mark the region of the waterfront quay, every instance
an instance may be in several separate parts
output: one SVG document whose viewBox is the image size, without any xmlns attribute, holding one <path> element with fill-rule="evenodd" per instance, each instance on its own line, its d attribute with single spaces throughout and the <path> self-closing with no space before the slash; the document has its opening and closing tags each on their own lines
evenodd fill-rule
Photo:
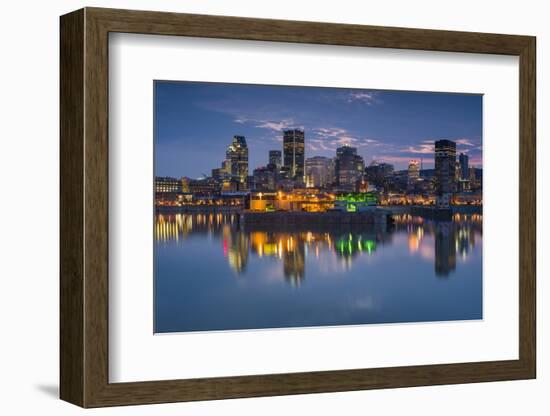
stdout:
<svg viewBox="0 0 550 416">
<path fill-rule="evenodd" d="M 250 227 L 281 227 L 286 228 L 317 227 L 321 226 L 334 227 L 347 226 L 353 228 L 374 225 L 392 225 L 394 216 L 406 215 L 439 221 L 452 221 L 455 215 L 482 215 L 482 205 L 470 206 L 461 205 L 452 206 L 448 209 L 441 209 L 431 206 L 412 206 L 394 205 L 372 206 L 360 211 L 350 212 L 343 210 L 331 210 L 318 212 L 296 211 L 287 211 L 283 210 L 277 211 L 253 210 L 238 206 L 182 205 L 184 206 L 157 206 L 155 210 L 156 214 L 197 214 L 212 215 L 227 214 L 234 215 L 235 221 L 242 225 Z"/>
<path fill-rule="evenodd" d="M 155 205 L 155 213 L 166 214 L 174 213 L 205 214 L 237 214 L 241 213 L 244 209 L 240 206 L 224 205 L 180 205 L 182 206 L 174 205 Z"/>
</svg>

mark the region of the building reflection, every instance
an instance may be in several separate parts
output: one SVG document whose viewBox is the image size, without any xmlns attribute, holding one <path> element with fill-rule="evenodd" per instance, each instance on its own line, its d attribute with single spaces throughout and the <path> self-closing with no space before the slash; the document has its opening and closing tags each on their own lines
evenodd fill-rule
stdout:
<svg viewBox="0 0 550 416">
<path fill-rule="evenodd" d="M 447 277 L 457 268 L 457 256 L 465 261 L 475 246 L 477 240 L 481 241 L 482 229 L 482 214 L 454 214 L 452 221 L 427 221 L 420 217 L 413 217 L 409 215 L 401 215 L 395 216 L 396 231 L 407 230 L 409 253 L 419 252 L 424 244 L 433 244 L 434 249 L 431 256 L 433 261 L 435 274 L 439 277 Z M 423 253 L 430 253 L 428 250 Z M 433 243 L 429 240 L 433 239 Z"/>
<path fill-rule="evenodd" d="M 305 278 L 307 258 L 312 257 L 319 259 L 326 256 L 335 256 L 343 266 L 349 268 L 358 257 L 375 255 L 382 246 L 393 244 L 394 236 L 401 234 L 406 236 L 406 248 L 410 255 L 420 255 L 433 261 L 435 274 L 439 277 L 449 277 L 457 266 L 457 258 L 466 261 L 477 241 L 481 241 L 482 229 L 482 216 L 477 214 L 469 215 L 455 215 L 451 222 L 437 222 L 407 215 L 394 215 L 394 226 L 390 228 L 365 228 L 354 226 L 352 230 L 343 226 L 312 230 L 284 230 L 271 228 L 267 225 L 261 229 L 240 227 L 237 214 L 216 214 L 172 214 L 168 215 L 156 214 L 154 230 L 155 240 L 160 244 L 171 242 L 180 243 L 194 236 L 206 235 L 220 241 L 221 248 L 229 266 L 237 275 L 244 274 L 251 255 L 258 258 L 272 258 L 281 264 L 285 278 L 291 285 L 300 286 Z"/>
<path fill-rule="evenodd" d="M 305 243 L 300 240 L 295 243 L 292 237 L 286 241 L 291 243 L 291 246 L 289 250 L 284 251 L 283 258 L 283 272 L 286 280 L 299 287 L 305 276 Z"/>
<path fill-rule="evenodd" d="M 244 233 L 237 230 L 232 230 L 232 228 L 229 224 L 225 224 L 222 228 L 222 241 L 224 254 L 227 258 L 231 268 L 238 273 L 243 273 L 246 269 L 248 260 L 249 246 L 249 237 Z"/>
<path fill-rule="evenodd" d="M 456 229 L 452 222 L 439 222 L 435 224 L 435 272 L 437 276 L 446 277 L 453 271 L 456 269 L 456 249 L 455 251 Z"/>
</svg>

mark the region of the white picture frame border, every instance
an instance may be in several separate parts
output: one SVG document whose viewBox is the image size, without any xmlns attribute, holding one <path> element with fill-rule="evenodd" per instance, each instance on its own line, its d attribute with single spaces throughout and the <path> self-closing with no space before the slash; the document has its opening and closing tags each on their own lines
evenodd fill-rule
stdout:
<svg viewBox="0 0 550 416">
<path fill-rule="evenodd" d="M 519 58 L 511 56 L 418 51 L 301 44 L 126 34 L 110 34 L 109 43 L 109 339 L 109 381 L 118 382 L 312 371 L 519 359 L 519 193 Z M 231 82 L 254 84 L 327 86 L 335 87 L 475 93 L 484 93 L 483 169 L 484 191 L 483 241 L 484 317 L 482 321 L 352 326 L 158 335 L 153 335 L 153 101 L 153 83 L 155 79 L 190 81 Z M 293 58 L 294 66 L 281 65 L 285 58 Z M 300 345 L 289 353 L 283 353 L 289 345 Z M 501 235 L 504 220 L 506 225 L 507 239 Z"/>
</svg>

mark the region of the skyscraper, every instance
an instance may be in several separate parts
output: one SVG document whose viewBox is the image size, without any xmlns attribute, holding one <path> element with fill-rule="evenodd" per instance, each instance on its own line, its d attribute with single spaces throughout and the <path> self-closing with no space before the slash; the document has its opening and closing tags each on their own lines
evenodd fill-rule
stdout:
<svg viewBox="0 0 550 416">
<path fill-rule="evenodd" d="M 282 154 L 280 150 L 270 150 L 269 153 L 269 164 L 271 164 L 275 165 L 277 170 L 281 170 L 280 169 L 282 165 Z"/>
<path fill-rule="evenodd" d="M 304 181 L 305 155 L 305 138 L 304 131 L 299 129 L 292 129 L 283 131 L 283 141 L 284 163 L 285 167 L 289 168 L 289 172 L 290 178 L 296 181 L 302 182 Z"/>
<path fill-rule="evenodd" d="M 341 187 L 352 189 L 354 189 L 357 182 L 363 175 L 365 167 L 363 158 L 357 154 L 357 149 L 348 145 L 344 145 L 344 146 L 337 148 L 337 152 L 335 164 L 335 173 L 337 184 Z"/>
<path fill-rule="evenodd" d="M 275 165 L 270 163 L 266 166 L 259 167 L 253 170 L 253 177 L 254 189 L 258 191 L 274 191 L 276 188 L 276 182 L 277 174 Z"/>
<path fill-rule="evenodd" d="M 238 178 L 241 183 L 246 183 L 248 172 L 248 147 L 244 136 L 239 136 L 235 135 L 230 146 L 227 148 L 226 155 L 226 160 L 224 164 L 224 168 L 228 174 Z"/>
<path fill-rule="evenodd" d="M 419 160 L 411 160 L 408 166 L 408 176 L 409 182 L 413 182 L 418 180 L 420 176 L 420 165 L 418 161 Z"/>
<path fill-rule="evenodd" d="M 370 164 L 365 170 L 365 176 L 369 183 L 374 185 L 378 187 L 383 187 L 385 183 L 386 179 L 392 176 L 394 171 L 394 166 L 390 164 L 386 163 L 380 163 L 374 160 Z"/>
<path fill-rule="evenodd" d="M 320 156 L 316 156 L 311 158 L 306 159 L 305 166 L 306 174 L 306 187 L 322 188 L 328 185 L 332 182 L 332 176 L 331 172 L 332 164 L 332 159 L 326 157 Z"/>
<path fill-rule="evenodd" d="M 460 174 L 460 179 L 465 180 L 469 180 L 469 156 L 463 153 L 460 153 L 459 158 L 460 171 L 461 175 Z"/>
<path fill-rule="evenodd" d="M 456 154 L 456 143 L 449 140 L 440 140 L 435 142 L 435 168 L 436 190 L 436 203 L 439 208 L 448 208 L 451 202 L 452 194 L 455 190 Z"/>
</svg>

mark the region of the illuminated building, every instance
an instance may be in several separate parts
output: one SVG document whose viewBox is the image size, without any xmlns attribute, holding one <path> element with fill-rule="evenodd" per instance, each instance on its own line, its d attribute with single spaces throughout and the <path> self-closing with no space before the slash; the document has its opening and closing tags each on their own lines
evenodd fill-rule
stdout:
<svg viewBox="0 0 550 416">
<path fill-rule="evenodd" d="M 221 181 L 228 177 L 230 177 L 231 176 L 227 174 L 224 168 L 215 168 L 211 170 L 211 177 L 217 181 Z"/>
<path fill-rule="evenodd" d="M 241 182 L 237 179 L 233 178 L 227 178 L 222 181 L 221 188 L 221 192 L 235 192 L 241 190 L 240 187 L 242 186 Z"/>
<path fill-rule="evenodd" d="M 306 177 L 306 187 L 311 188 L 323 188 L 332 183 L 333 174 L 330 173 L 333 168 L 332 159 L 320 156 L 316 156 L 311 158 L 306 159 L 305 165 Z"/>
<path fill-rule="evenodd" d="M 270 150 L 269 153 L 269 164 L 272 164 L 276 166 L 277 171 L 281 170 L 282 162 L 282 152 L 279 150 Z"/>
<path fill-rule="evenodd" d="M 189 178 L 185 177 L 182 177 L 181 180 L 181 191 L 185 193 L 189 193 Z"/>
<path fill-rule="evenodd" d="M 214 179 L 208 178 L 202 179 L 192 179 L 188 181 L 189 192 L 194 195 L 213 195 L 218 189 L 218 185 Z"/>
<path fill-rule="evenodd" d="M 253 177 L 254 189 L 256 190 L 271 191 L 275 191 L 276 187 L 277 170 L 275 164 L 270 164 L 265 167 L 261 167 L 254 169 L 253 173 Z"/>
<path fill-rule="evenodd" d="M 285 167 L 289 168 L 289 178 L 299 182 L 304 182 L 305 148 L 305 138 L 304 131 L 299 129 L 292 129 L 283 131 L 283 142 L 284 164 Z"/>
<path fill-rule="evenodd" d="M 362 157 L 357 154 L 357 149 L 348 145 L 337 148 L 337 151 L 335 163 L 335 175 L 338 186 L 347 189 L 354 190 L 358 181 L 362 176 L 364 172 L 364 161 Z"/>
<path fill-rule="evenodd" d="M 250 192 L 250 210 L 255 211 L 273 211 L 275 208 L 275 203 L 277 194 L 273 192 Z"/>
<path fill-rule="evenodd" d="M 171 193 L 178 192 L 182 192 L 182 181 L 178 179 L 170 177 L 155 177 L 155 193 L 165 193 L 169 192 Z"/>
<path fill-rule="evenodd" d="M 472 166 L 472 167 L 469 168 L 469 179 L 471 182 L 475 182 L 477 180 L 476 169 L 476 168 Z"/>
<path fill-rule="evenodd" d="M 362 179 L 359 180 L 357 184 L 357 191 L 363 193 L 361 192 L 365 192 L 369 191 L 369 185 L 363 175 Z"/>
<path fill-rule="evenodd" d="M 224 163 L 224 170 L 231 175 L 238 178 L 241 183 L 246 183 L 248 172 L 248 147 L 244 136 L 234 136 L 231 145 L 227 148 L 226 155 L 226 160 Z"/>
<path fill-rule="evenodd" d="M 365 169 L 365 175 L 367 178 L 368 182 L 378 187 L 383 187 L 387 179 L 393 175 L 394 169 L 393 165 L 386 163 L 379 163 L 373 160 L 370 165 Z"/>
<path fill-rule="evenodd" d="M 418 160 L 411 160 L 408 166 L 408 178 L 409 182 L 414 182 L 418 180 L 420 176 L 420 165 Z"/>
<path fill-rule="evenodd" d="M 460 179 L 465 180 L 469 180 L 469 156 L 463 153 L 460 153 L 459 158 L 460 174 L 461 172 Z"/>
<path fill-rule="evenodd" d="M 436 203 L 438 208 L 449 208 L 451 202 L 452 194 L 455 190 L 456 158 L 456 143 L 449 140 L 440 140 L 435 142 L 435 167 L 436 189 Z"/>
<path fill-rule="evenodd" d="M 366 210 L 370 207 L 378 205 L 378 200 L 377 196 L 373 193 L 367 192 L 362 193 L 356 192 L 350 192 L 336 197 L 334 208 L 342 211 L 353 212 L 360 212 Z"/>
<path fill-rule="evenodd" d="M 483 181 L 483 171 L 482 169 L 471 166 L 469 169 L 469 173 L 470 189 L 473 190 L 481 190 Z"/>
<path fill-rule="evenodd" d="M 470 182 L 469 161 L 469 156 L 463 153 L 460 153 L 459 157 L 459 161 L 457 170 L 458 182 L 458 191 L 468 191 L 470 188 Z"/>
<path fill-rule="evenodd" d="M 291 180 L 290 175 L 290 168 L 289 168 L 286 166 L 281 166 L 279 170 L 278 169 L 278 173 L 277 177 L 278 181 L 285 180 Z"/>
</svg>

